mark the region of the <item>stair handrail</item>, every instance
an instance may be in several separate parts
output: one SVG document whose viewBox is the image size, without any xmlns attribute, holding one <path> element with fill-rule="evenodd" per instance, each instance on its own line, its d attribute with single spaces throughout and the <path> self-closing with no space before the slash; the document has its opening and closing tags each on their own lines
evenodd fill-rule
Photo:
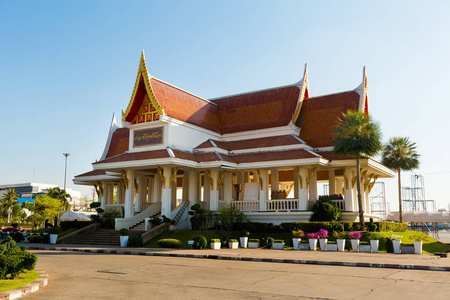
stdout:
<svg viewBox="0 0 450 300">
<path fill-rule="evenodd" d="M 174 220 L 178 223 L 187 207 L 189 206 L 189 200 L 185 200 L 179 207 L 176 208 L 179 208 L 177 212 L 176 213 L 175 217 L 172 219 Z M 175 208 L 174 212 L 176 210 Z"/>
<path fill-rule="evenodd" d="M 116 218 L 115 221 L 115 229 L 118 230 L 125 228 L 129 229 L 135 225 L 145 220 L 145 218 L 152 216 L 161 212 L 161 202 L 156 202 L 158 203 L 154 203 L 147 208 L 143 211 L 138 214 L 135 215 L 127 218 Z"/>
</svg>

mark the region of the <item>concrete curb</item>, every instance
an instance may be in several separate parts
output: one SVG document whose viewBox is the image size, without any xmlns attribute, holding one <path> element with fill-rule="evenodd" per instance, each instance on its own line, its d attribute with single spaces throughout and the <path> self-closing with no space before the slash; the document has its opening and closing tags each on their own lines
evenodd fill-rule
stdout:
<svg viewBox="0 0 450 300">
<path fill-rule="evenodd" d="M 438 271 L 450 272 L 450 267 L 403 264 L 388 264 L 372 263 L 350 262 L 327 261 L 311 260 L 276 259 L 268 258 L 233 257 L 229 256 L 184 254 L 164 253 L 143 252 L 137 251 L 116 250 L 100 249 L 67 248 L 51 247 L 36 247 L 30 246 L 27 250 L 46 250 L 61 251 L 84 252 L 88 253 L 111 254 L 134 255 L 150 256 L 169 257 L 187 258 L 208 259 L 230 260 L 243 261 L 263 262 L 280 263 L 301 264 L 316 265 L 339 266 L 373 268 L 404 269 L 415 270 Z"/>
<path fill-rule="evenodd" d="M 38 279 L 24 286 L 8 291 L 1 293 L 0 294 L 0 300 L 11 300 L 20 298 L 27 295 L 35 292 L 44 287 L 48 284 L 48 275 L 46 272 L 42 271 L 38 271 L 39 277 Z"/>
</svg>

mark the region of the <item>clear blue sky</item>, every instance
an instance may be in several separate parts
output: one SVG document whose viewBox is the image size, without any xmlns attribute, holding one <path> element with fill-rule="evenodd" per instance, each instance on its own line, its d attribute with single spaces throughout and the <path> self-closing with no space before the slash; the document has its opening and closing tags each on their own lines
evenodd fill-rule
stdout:
<svg viewBox="0 0 450 300">
<path fill-rule="evenodd" d="M 91 170 L 91 163 L 100 157 L 104 147 L 112 115 L 126 108 L 132 92 L 141 50 L 145 50 L 149 72 L 154 76 L 206 98 L 271 87 L 297 82 L 301 78 L 305 62 L 309 66 L 310 95 L 314 96 L 354 89 L 360 84 L 363 66 L 367 66 L 370 114 L 381 124 L 384 141 L 393 136 L 408 136 L 417 143 L 421 158 L 421 168 L 416 173 L 424 175 L 427 198 L 437 200 L 437 209 L 449 204 L 447 185 L 450 180 L 450 164 L 446 150 L 450 148 L 448 111 L 450 107 L 447 90 L 450 80 L 450 17 L 450 1 L 186 1 L 18 1 L 0 0 L 0 92 L 1 110 L 0 183 L 37 182 L 63 185 L 64 176 L 64 152 L 71 152 L 68 162 L 68 188 L 81 189 L 86 196 L 89 190 L 72 184 L 72 176 Z M 387 180 L 388 200 L 392 209 L 397 209 L 396 179 Z M 409 185 L 409 173 L 403 173 L 404 185 Z"/>
</svg>

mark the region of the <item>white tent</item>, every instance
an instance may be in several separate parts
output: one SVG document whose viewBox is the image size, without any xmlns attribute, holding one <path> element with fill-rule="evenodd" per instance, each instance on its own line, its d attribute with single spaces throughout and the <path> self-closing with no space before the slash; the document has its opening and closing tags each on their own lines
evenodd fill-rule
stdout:
<svg viewBox="0 0 450 300">
<path fill-rule="evenodd" d="M 403 221 L 408 222 L 450 222 L 450 212 L 446 212 L 444 211 L 440 212 L 416 211 L 402 211 L 402 217 Z M 399 212 L 390 212 L 387 217 L 386 220 L 399 221 Z"/>
<path fill-rule="evenodd" d="M 65 212 L 60 218 L 60 220 L 90 220 L 85 214 L 81 213 L 77 213 L 69 211 L 70 212 Z"/>
</svg>

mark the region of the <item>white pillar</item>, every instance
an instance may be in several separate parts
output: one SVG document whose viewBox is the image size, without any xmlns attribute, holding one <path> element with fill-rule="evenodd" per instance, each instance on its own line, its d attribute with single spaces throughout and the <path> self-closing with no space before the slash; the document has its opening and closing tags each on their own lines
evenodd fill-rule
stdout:
<svg viewBox="0 0 450 300">
<path fill-rule="evenodd" d="M 352 184 L 353 201 L 353 211 L 355 212 L 359 212 L 358 200 L 358 196 L 357 185 L 356 182 L 354 186 Z M 354 170 L 352 170 L 352 178 L 355 177 L 356 179 L 357 175 L 356 169 Z"/>
<path fill-rule="evenodd" d="M 366 175 L 364 178 L 363 182 L 361 186 L 362 191 L 364 198 L 364 212 L 367 213 L 371 213 L 370 202 L 369 188 L 367 186 L 367 189 L 364 188 L 367 181 L 369 181 L 369 176 Z"/>
<path fill-rule="evenodd" d="M 333 195 L 337 194 L 336 189 L 336 184 L 335 173 L 334 169 L 330 169 L 328 173 L 329 177 L 329 195 Z"/>
<path fill-rule="evenodd" d="M 182 181 L 183 182 L 182 189 L 182 200 L 183 202 L 189 199 L 189 172 L 185 170 L 183 174 Z"/>
<path fill-rule="evenodd" d="M 279 190 L 279 173 L 277 169 L 273 169 L 272 171 L 271 169 L 271 192 Z"/>
<path fill-rule="evenodd" d="M 210 196 L 211 192 L 210 181 L 207 171 L 205 171 L 203 175 L 203 201 L 209 204 L 210 202 Z"/>
<path fill-rule="evenodd" d="M 153 184 L 152 189 L 151 202 L 154 203 L 161 202 L 161 198 L 162 184 L 161 178 L 159 173 L 156 173 L 153 178 Z"/>
<path fill-rule="evenodd" d="M 125 218 L 129 218 L 129 217 L 133 216 L 134 208 L 135 193 L 134 188 L 135 171 L 133 170 L 128 170 L 127 169 L 126 174 L 128 181 L 128 187 L 126 187 L 125 196 Z"/>
<path fill-rule="evenodd" d="M 267 211 L 267 205 L 269 186 L 269 180 L 268 171 L 266 170 L 260 170 L 259 173 L 261 179 L 258 178 L 258 181 L 263 181 L 259 183 L 262 184 L 262 191 L 260 188 L 259 200 L 260 198 L 260 206 L 259 210 L 262 211 Z M 256 173 L 256 177 L 258 177 Z"/>
<path fill-rule="evenodd" d="M 164 180 L 165 182 L 165 187 L 163 182 L 162 181 L 161 196 L 162 203 L 161 208 L 161 215 L 163 215 L 167 217 L 167 218 L 171 218 L 171 204 L 172 192 L 170 187 L 169 189 L 169 181 L 170 177 L 172 174 L 172 168 L 170 167 L 164 167 L 163 170 L 163 174 L 165 178 Z"/>
<path fill-rule="evenodd" d="M 147 187 L 147 202 L 150 203 L 152 202 L 153 183 L 154 177 L 152 176 L 148 178 L 147 185 L 148 189 Z"/>
<path fill-rule="evenodd" d="M 297 170 L 297 168 L 294 168 L 293 171 L 293 175 L 294 193 L 294 197 L 295 199 L 299 199 L 299 188 L 300 190 L 299 183 L 299 178 Z M 306 186 L 305 177 L 301 177 L 303 178 L 303 187 L 305 188 Z M 287 194 L 286 196 L 288 196 Z"/>
<path fill-rule="evenodd" d="M 171 210 L 174 210 L 177 206 L 177 186 L 177 176 L 175 176 L 173 183 L 172 181 L 171 194 Z"/>
<path fill-rule="evenodd" d="M 123 204 L 124 202 L 122 196 L 123 198 L 123 190 L 124 188 L 122 182 L 119 182 L 117 185 L 117 193 L 116 204 Z"/>
<path fill-rule="evenodd" d="M 344 194 L 343 183 L 343 178 L 339 177 L 337 178 L 336 179 L 336 193 L 342 195 Z"/>
<path fill-rule="evenodd" d="M 230 203 L 232 199 L 233 195 L 233 191 L 234 191 L 233 187 L 232 178 L 232 173 L 228 172 L 226 172 L 224 176 L 223 182 L 224 186 L 224 201 L 225 199 L 226 203 Z"/>
<path fill-rule="evenodd" d="M 306 185 L 306 179 L 308 175 L 308 169 L 306 168 L 299 168 L 299 172 L 300 176 L 297 175 L 298 180 L 297 184 L 298 190 L 298 196 L 297 196 L 299 200 L 299 210 L 307 210 L 308 206 L 308 189 Z M 293 174 L 297 173 L 295 169 Z"/>
<path fill-rule="evenodd" d="M 315 170 L 310 170 L 313 171 L 313 175 L 310 181 L 309 186 L 309 200 L 312 204 L 313 203 L 316 201 L 317 201 L 318 194 L 317 193 L 317 171 Z"/>
<path fill-rule="evenodd" d="M 353 199 L 352 180 L 352 173 L 351 169 L 347 168 L 344 168 L 344 195 L 345 211 L 354 211 L 353 207 Z"/>
<path fill-rule="evenodd" d="M 210 173 L 212 180 L 212 185 L 213 183 L 212 190 L 210 185 L 210 199 L 209 206 L 211 211 L 217 211 L 218 209 L 219 194 L 219 190 L 217 188 L 217 182 L 219 175 L 219 171 L 215 169 L 216 170 L 211 170 Z"/>
<path fill-rule="evenodd" d="M 100 191 L 101 196 L 99 195 L 100 200 L 101 204 L 101 207 L 104 211 L 106 207 L 106 202 L 107 201 L 106 194 L 107 193 L 106 188 L 107 185 L 105 181 L 103 181 L 98 187 L 99 193 Z M 102 195 L 101 190 L 103 190 L 103 194 Z"/>
<path fill-rule="evenodd" d="M 147 187 L 145 178 L 142 176 L 138 176 L 137 179 L 138 189 L 138 193 L 136 197 L 135 206 L 135 212 L 141 212 L 142 210 L 143 204 L 145 200 Z"/>
<path fill-rule="evenodd" d="M 189 193 L 188 200 L 190 201 L 190 205 L 193 205 L 197 203 L 199 196 L 199 171 L 195 171 L 191 170 L 193 171 L 189 171 L 188 175 L 189 177 L 188 181 L 189 183 L 189 187 L 188 191 Z"/>
</svg>

